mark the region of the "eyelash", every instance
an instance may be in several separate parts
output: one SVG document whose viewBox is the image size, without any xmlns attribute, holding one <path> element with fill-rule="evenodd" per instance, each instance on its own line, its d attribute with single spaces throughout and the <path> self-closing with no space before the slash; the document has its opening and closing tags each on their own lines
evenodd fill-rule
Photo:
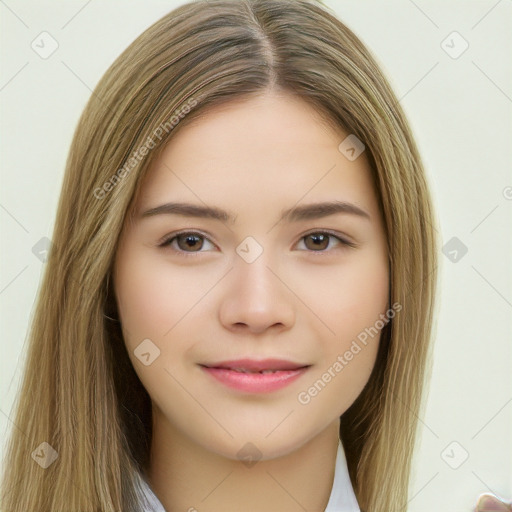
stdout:
<svg viewBox="0 0 512 512">
<path fill-rule="evenodd" d="M 194 235 L 207 240 L 214 245 L 205 234 L 197 231 L 181 231 L 179 232 L 170 234 L 165 236 L 158 244 L 158 246 L 164 249 L 169 249 L 173 252 L 187 257 L 197 257 L 196 255 L 208 251 L 185 251 L 178 249 L 171 248 L 170 245 L 174 239 L 181 235 L 187 234 L 188 235 Z M 311 235 L 318 234 L 327 235 L 339 241 L 342 247 L 339 249 L 344 250 L 348 248 L 355 248 L 356 244 L 347 240 L 332 232 L 327 230 L 311 231 L 303 235 L 300 239 L 301 240 Z M 326 249 L 317 251 L 305 249 L 301 251 L 319 254 L 331 253 L 334 249 Z"/>
</svg>

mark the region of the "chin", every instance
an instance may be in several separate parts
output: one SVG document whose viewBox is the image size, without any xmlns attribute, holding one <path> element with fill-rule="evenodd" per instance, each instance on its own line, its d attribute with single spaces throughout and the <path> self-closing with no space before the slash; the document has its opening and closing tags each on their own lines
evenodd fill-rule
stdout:
<svg viewBox="0 0 512 512">
<path fill-rule="evenodd" d="M 201 443 L 205 449 L 231 460 L 243 461 L 247 457 L 260 461 L 271 460 L 289 455 L 302 446 L 315 436 L 316 432 L 300 432 L 298 426 L 294 429 L 292 424 L 288 429 L 283 429 L 282 433 L 276 430 L 269 435 L 269 430 L 261 431 L 242 429 L 238 432 L 233 429 L 227 429 L 234 435 L 234 439 L 223 435 L 222 439 L 217 439 L 210 437 Z M 289 435 L 293 431 L 295 435 Z"/>
</svg>

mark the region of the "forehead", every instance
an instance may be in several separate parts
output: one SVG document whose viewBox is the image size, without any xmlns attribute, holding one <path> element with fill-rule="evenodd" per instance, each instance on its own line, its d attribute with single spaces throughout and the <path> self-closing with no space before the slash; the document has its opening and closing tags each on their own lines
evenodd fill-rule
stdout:
<svg viewBox="0 0 512 512">
<path fill-rule="evenodd" d="M 268 93 L 247 99 L 232 101 L 205 112 L 176 132 L 151 167 L 141 186 L 137 210 L 170 200 L 192 200 L 216 204 L 229 203 L 233 211 L 242 211 L 250 204 L 258 203 L 262 209 L 278 202 L 292 205 L 302 199 L 329 200 L 350 198 L 370 210 L 374 208 L 376 200 L 370 169 L 364 152 L 351 162 L 338 147 L 350 134 L 326 121 L 314 107 L 296 96 L 288 94 Z"/>
</svg>

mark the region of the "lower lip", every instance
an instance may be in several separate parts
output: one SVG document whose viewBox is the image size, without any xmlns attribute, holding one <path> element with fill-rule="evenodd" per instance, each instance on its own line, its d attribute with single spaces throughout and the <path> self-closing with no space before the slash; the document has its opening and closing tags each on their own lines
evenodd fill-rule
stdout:
<svg viewBox="0 0 512 512">
<path fill-rule="evenodd" d="M 233 370 L 217 368 L 202 367 L 202 369 L 223 384 L 231 388 L 246 392 L 255 393 L 267 393 L 279 390 L 292 383 L 305 373 L 308 367 L 304 367 L 299 369 L 278 371 L 271 373 L 264 374 L 258 373 L 246 373 L 238 372 Z"/>
</svg>

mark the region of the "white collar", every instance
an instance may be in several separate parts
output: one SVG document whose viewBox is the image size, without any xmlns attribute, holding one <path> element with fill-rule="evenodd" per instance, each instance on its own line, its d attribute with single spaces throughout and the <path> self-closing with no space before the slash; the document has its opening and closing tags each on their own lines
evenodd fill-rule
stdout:
<svg viewBox="0 0 512 512">
<path fill-rule="evenodd" d="M 332 490 L 327 506 L 324 512 L 360 512 L 356 497 L 350 479 L 345 455 L 341 439 L 338 444 L 334 480 Z"/>
<path fill-rule="evenodd" d="M 360 511 L 350 479 L 343 446 L 341 440 L 338 444 L 333 485 L 327 506 L 324 512 L 360 512 Z M 142 512 L 166 512 L 163 506 L 151 489 L 148 483 L 142 477 L 140 480 L 142 491 L 145 495 L 149 503 L 143 505 Z"/>
</svg>

